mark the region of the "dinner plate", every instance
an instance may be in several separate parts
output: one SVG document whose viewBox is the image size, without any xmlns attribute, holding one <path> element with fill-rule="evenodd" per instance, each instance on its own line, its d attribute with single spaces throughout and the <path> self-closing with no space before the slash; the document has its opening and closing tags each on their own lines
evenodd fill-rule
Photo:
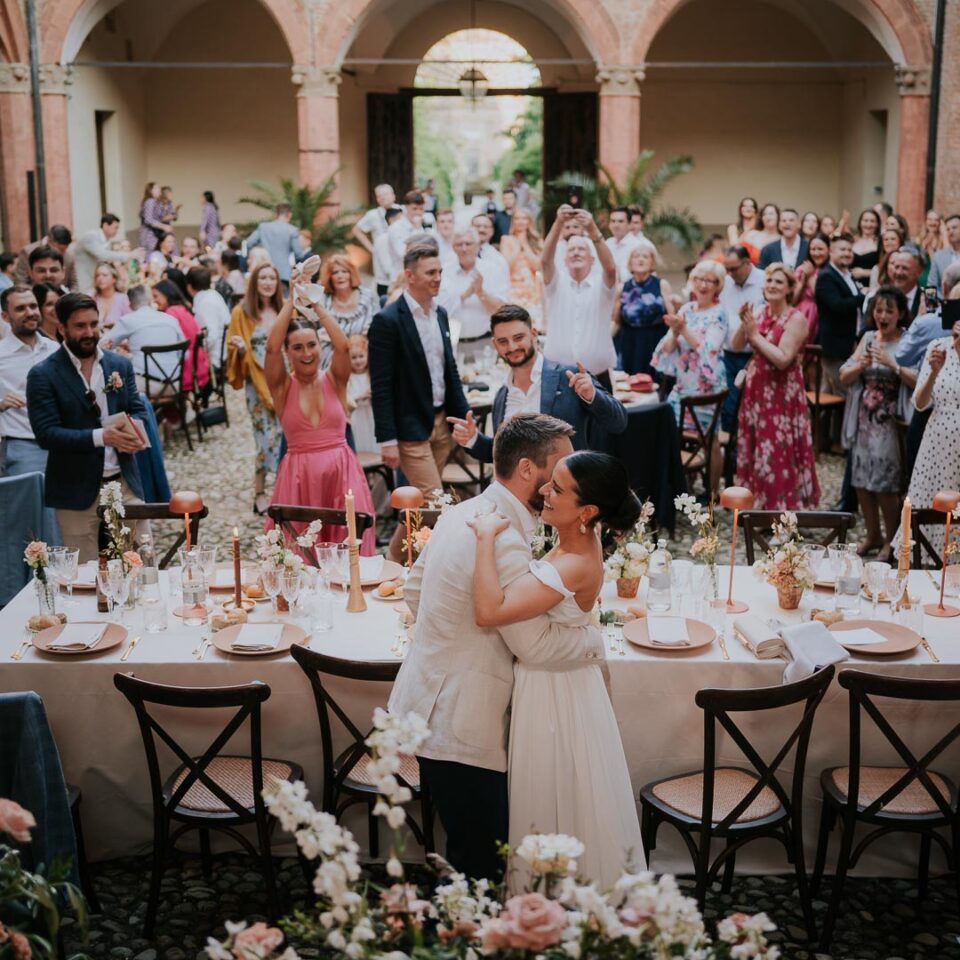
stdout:
<svg viewBox="0 0 960 960">
<path fill-rule="evenodd" d="M 208 588 L 213 592 L 233 592 L 235 588 L 234 569 L 232 562 L 218 564 L 216 568 L 213 581 Z M 241 587 L 246 583 L 254 582 L 260 576 L 255 566 L 241 563 Z"/>
<path fill-rule="evenodd" d="M 118 623 L 110 623 L 97 643 L 90 647 L 74 649 L 64 649 L 50 648 L 50 644 L 58 637 L 66 625 L 62 624 L 58 626 L 48 628 L 34 635 L 32 642 L 35 647 L 45 653 L 53 655 L 75 656 L 79 655 L 98 654 L 113 648 L 123 643 L 128 635 L 127 629 Z M 75 621 L 81 623 L 86 621 Z"/>
<path fill-rule="evenodd" d="M 385 581 L 390 580 L 402 580 L 404 573 L 403 567 L 400 563 L 393 561 L 385 560 L 382 567 L 380 575 L 374 578 L 361 579 L 361 587 L 368 587 L 376 586 Z M 331 575 L 330 579 L 332 583 L 342 587 L 343 583 L 339 576 L 339 571 L 335 571 Z"/>
<path fill-rule="evenodd" d="M 97 586 L 96 582 L 98 567 L 97 563 L 89 561 L 78 566 L 78 578 L 73 585 L 73 590 L 87 591 L 96 590 Z"/>
<path fill-rule="evenodd" d="M 402 602 L 404 598 L 402 587 L 400 590 L 388 596 L 380 596 L 377 590 L 375 590 L 369 595 L 373 598 L 380 601 L 389 603 L 394 602 Z"/>
<path fill-rule="evenodd" d="M 686 645 L 667 645 L 655 643 L 649 639 L 648 624 L 648 617 L 634 619 L 623 624 L 623 637 L 634 645 L 659 652 L 673 653 L 684 652 L 709 646 L 716 637 L 716 629 L 701 621 L 686 617 L 686 622 L 689 641 Z"/>
<path fill-rule="evenodd" d="M 268 650 L 235 649 L 231 645 L 241 631 L 243 624 L 237 624 L 214 633 L 210 635 L 211 643 L 224 653 L 242 656 L 270 656 L 288 651 L 291 645 L 303 641 L 307 634 L 305 630 L 296 625 L 285 623 L 283 629 L 279 643 L 276 647 Z"/>
<path fill-rule="evenodd" d="M 881 656 L 897 655 L 911 651 L 921 644 L 922 637 L 914 631 L 900 624 L 863 619 L 841 621 L 831 625 L 828 629 L 837 635 L 836 640 L 853 655 L 863 654 Z M 844 645 L 842 636 L 843 632 L 866 627 L 885 637 L 885 642 L 869 645 Z"/>
</svg>

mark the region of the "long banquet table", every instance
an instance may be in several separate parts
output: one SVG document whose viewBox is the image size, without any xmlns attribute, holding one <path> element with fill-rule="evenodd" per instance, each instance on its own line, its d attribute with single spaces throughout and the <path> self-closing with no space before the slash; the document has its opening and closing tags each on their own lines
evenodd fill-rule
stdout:
<svg viewBox="0 0 960 960">
<path fill-rule="evenodd" d="M 54 656 L 30 647 L 21 661 L 11 660 L 36 601 L 27 587 L 0 612 L 0 691 L 34 690 L 43 697 L 68 780 L 82 787 L 85 840 L 92 860 L 148 852 L 151 842 L 151 808 L 147 773 L 140 734 L 131 707 L 113 686 L 114 673 L 127 670 L 147 680 L 191 686 L 232 684 L 259 678 L 273 691 L 263 709 L 264 755 L 296 760 L 304 766 L 312 797 L 320 799 L 320 738 L 314 705 L 307 681 L 288 653 L 259 657 L 226 655 L 213 648 L 200 663 L 191 656 L 205 627 L 187 627 L 170 615 L 167 632 L 143 635 L 126 664 L 119 661 L 125 645 L 97 655 Z M 693 695 L 702 687 L 753 687 L 780 684 L 784 663 L 779 660 L 757 661 L 733 636 L 731 618 L 726 617 L 727 662 L 717 641 L 703 651 L 648 652 L 624 643 L 622 653 L 608 649 L 609 684 L 635 791 L 652 779 L 696 769 L 702 765 L 703 721 Z M 355 660 L 391 660 L 397 634 L 397 606 L 368 595 L 368 610 L 361 614 L 347 614 L 344 601 L 336 600 L 333 631 L 313 634 L 310 647 L 323 653 Z M 834 682 L 816 718 L 808 760 L 804 817 L 806 844 L 812 855 L 819 809 L 819 771 L 845 762 L 847 750 L 847 695 Z M 925 634 L 941 662 L 936 664 L 922 647 L 895 658 L 852 657 L 847 665 L 888 674 L 933 678 L 960 678 L 960 621 L 925 617 Z M 890 713 L 908 744 L 915 749 L 938 738 L 943 729 L 960 718 L 960 710 L 942 705 L 908 706 Z M 888 875 L 910 874 L 916 861 L 916 840 L 894 836 L 878 843 L 859 866 L 860 873 Z M 332 680 L 329 689 L 360 727 L 367 725 L 374 706 L 386 704 L 387 685 Z M 750 569 L 735 569 L 735 594 L 761 616 L 797 622 L 801 614 L 778 610 L 774 588 L 758 581 Z M 169 727 L 189 749 L 203 750 L 220 727 L 207 711 L 169 720 Z M 744 850 L 736 863 L 739 871 L 789 872 L 790 868 L 778 847 L 763 841 Z M 663 826 L 651 865 L 658 871 L 690 871 L 689 857 L 672 830 Z M 784 716 L 782 725 L 757 717 L 744 724 L 744 730 L 768 760 L 780 746 L 792 717 Z M 865 748 L 865 762 L 898 762 L 876 733 Z M 77 594 L 80 604 L 67 610 L 73 620 L 98 619 L 92 594 Z M 911 591 L 927 601 L 936 597 L 926 573 L 911 573 Z M 717 740 L 720 761 L 744 765 L 739 752 L 722 733 Z M 938 767 L 958 775 L 960 747 L 942 756 Z M 604 606 L 623 606 L 629 601 L 617 601 L 613 584 L 604 585 Z M 139 612 L 127 614 L 132 637 L 139 632 Z M 357 838 L 365 845 L 367 833 L 361 823 Z M 229 745 L 243 751 L 242 738 Z M 161 585 L 166 593 L 166 574 L 161 572 Z"/>
</svg>

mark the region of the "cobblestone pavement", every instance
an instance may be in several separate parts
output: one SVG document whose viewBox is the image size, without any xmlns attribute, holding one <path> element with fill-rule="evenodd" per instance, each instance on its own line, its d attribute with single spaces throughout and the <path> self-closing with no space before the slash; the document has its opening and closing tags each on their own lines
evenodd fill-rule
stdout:
<svg viewBox="0 0 960 960">
<path fill-rule="evenodd" d="M 707 920 L 714 920 L 735 911 L 766 912 L 779 928 L 771 937 L 789 960 L 860 960 L 960 958 L 960 924 L 955 884 L 941 877 L 933 880 L 924 903 L 919 903 L 913 880 L 850 879 L 830 954 L 819 952 L 807 942 L 793 879 L 784 876 L 736 877 L 730 894 L 721 894 L 717 885 L 708 896 Z M 141 935 L 149 878 L 149 858 L 129 858 L 93 865 L 94 884 L 104 912 L 91 918 L 87 955 L 94 957 L 147 960 L 204 960 L 203 946 L 208 936 L 223 937 L 225 919 L 266 919 L 261 876 L 257 862 L 246 856 L 227 854 L 215 858 L 212 877 L 204 877 L 197 859 L 186 857 L 168 869 L 162 882 L 161 905 L 155 937 L 151 942 Z M 278 862 L 279 883 L 286 899 L 285 909 L 309 907 L 307 886 L 295 859 Z M 68 950 L 83 950 L 76 925 L 68 922 L 66 939 Z M 826 903 L 821 899 L 814 902 L 818 924 L 826 912 Z M 680 881 L 692 896 L 692 882 Z M 304 948 L 303 957 L 317 955 Z M 829 879 L 821 895 L 829 891 Z"/>
</svg>

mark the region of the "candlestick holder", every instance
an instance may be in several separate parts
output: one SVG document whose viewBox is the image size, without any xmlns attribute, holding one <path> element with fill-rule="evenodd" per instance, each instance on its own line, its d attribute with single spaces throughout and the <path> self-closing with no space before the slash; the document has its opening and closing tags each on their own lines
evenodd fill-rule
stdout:
<svg viewBox="0 0 960 960">
<path fill-rule="evenodd" d="M 190 514 L 199 513 L 203 510 L 203 501 L 199 493 L 187 490 L 188 491 L 178 491 L 173 494 L 167 506 L 172 514 L 182 514 L 184 518 L 184 527 L 185 545 L 188 552 L 191 548 Z"/>
<path fill-rule="evenodd" d="M 934 509 L 945 513 L 945 528 L 939 600 L 938 604 L 928 604 L 924 606 L 924 612 L 931 616 L 945 618 L 960 616 L 960 609 L 952 606 L 944 606 L 944 596 L 946 572 L 948 561 L 948 551 L 953 511 L 960 505 L 960 492 L 942 490 L 935 495 L 932 505 Z"/>
<path fill-rule="evenodd" d="M 348 599 L 346 608 L 348 612 L 364 612 L 367 608 L 362 589 L 359 564 L 359 543 L 353 541 L 349 546 L 349 564 L 350 574 Z"/>
<path fill-rule="evenodd" d="M 746 488 L 737 486 L 726 487 L 720 497 L 720 505 L 733 511 L 733 525 L 730 556 L 730 569 L 728 587 L 728 596 L 726 601 L 712 601 L 715 606 L 724 607 L 727 612 L 733 614 L 743 613 L 749 610 L 749 605 L 742 601 L 734 600 L 732 595 L 739 514 L 741 510 L 749 509 L 753 506 L 754 498 L 752 492 Z"/>
<path fill-rule="evenodd" d="M 255 600 L 245 598 L 241 598 L 239 608 L 247 612 L 254 610 L 256 606 Z M 235 598 L 231 598 L 221 603 L 221 608 L 224 612 L 237 609 L 237 604 Z"/>
</svg>

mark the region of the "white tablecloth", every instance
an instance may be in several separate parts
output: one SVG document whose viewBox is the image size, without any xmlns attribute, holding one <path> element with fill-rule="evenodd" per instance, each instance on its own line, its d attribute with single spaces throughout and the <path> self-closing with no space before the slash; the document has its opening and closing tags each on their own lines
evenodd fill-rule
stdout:
<svg viewBox="0 0 960 960">
<path fill-rule="evenodd" d="M 273 691 L 263 710 L 264 755 L 295 760 L 304 766 L 311 794 L 319 803 L 321 762 L 319 730 L 312 696 L 305 677 L 287 653 L 266 657 L 228 656 L 212 648 L 201 663 L 190 656 L 205 628 L 187 627 L 171 616 L 166 633 L 142 634 L 138 611 L 128 615 L 132 635 L 143 634 L 127 663 L 119 663 L 124 646 L 98 655 L 53 657 L 31 648 L 20 662 L 10 660 L 36 603 L 32 592 L 24 589 L 0 614 L 0 691 L 35 690 L 44 699 L 68 780 L 84 790 L 83 814 L 88 854 L 94 859 L 146 852 L 151 845 L 151 804 L 142 742 L 132 708 L 112 684 L 115 672 L 127 671 L 148 680 L 185 685 L 222 685 L 260 679 Z M 624 654 L 608 650 L 610 690 L 636 792 L 650 780 L 699 768 L 702 764 L 703 718 L 693 697 L 703 687 L 754 687 L 780 684 L 784 663 L 778 660 L 757 661 L 733 636 L 729 621 L 726 644 L 731 660 L 725 662 L 717 642 L 701 652 L 647 652 L 624 643 Z M 311 649 L 355 660 L 390 660 L 397 631 L 396 605 L 376 600 L 368 594 L 368 611 L 348 615 L 339 596 L 335 603 L 333 631 L 313 635 Z M 822 768 L 847 762 L 847 697 L 836 684 L 829 690 L 815 723 L 807 765 L 805 836 L 812 855 L 819 812 L 819 773 Z M 897 658 L 852 658 L 848 665 L 900 676 L 960 678 L 960 621 L 925 617 L 925 633 L 942 662 L 935 665 L 922 647 Z M 960 717 L 960 711 L 926 705 L 891 712 L 909 746 L 919 749 Z M 887 838 L 860 864 L 860 872 L 891 875 L 910 873 L 917 858 L 914 839 Z M 334 681 L 328 686 L 359 726 L 366 729 L 374 707 L 387 701 L 387 685 Z M 755 614 L 797 622 L 801 615 L 778 610 L 774 588 L 757 581 L 751 570 L 737 568 L 734 595 L 749 602 Z M 168 726 L 190 750 L 202 751 L 220 728 L 221 718 L 192 712 L 189 723 L 172 719 Z M 796 713 L 776 724 L 767 716 L 743 724 L 748 736 L 769 761 L 780 746 Z M 741 871 L 789 872 L 780 848 L 761 840 L 741 853 L 736 866 Z M 663 826 L 651 864 L 659 871 L 690 871 L 689 857 L 671 829 Z M 864 757 L 867 762 L 897 762 L 875 731 L 869 731 Z M 65 608 L 72 620 L 97 619 L 92 594 L 78 594 L 79 606 Z M 725 734 L 719 734 L 717 752 L 722 762 L 745 764 Z M 911 591 L 929 601 L 936 591 L 925 574 L 911 574 Z M 960 748 L 943 755 L 938 766 L 957 776 Z M 604 587 L 604 605 L 623 606 L 609 583 Z M 259 606 L 257 619 L 270 619 L 269 607 Z M 357 838 L 365 845 L 367 833 L 361 824 Z M 243 751 L 245 744 L 236 738 L 230 747 Z"/>
</svg>

